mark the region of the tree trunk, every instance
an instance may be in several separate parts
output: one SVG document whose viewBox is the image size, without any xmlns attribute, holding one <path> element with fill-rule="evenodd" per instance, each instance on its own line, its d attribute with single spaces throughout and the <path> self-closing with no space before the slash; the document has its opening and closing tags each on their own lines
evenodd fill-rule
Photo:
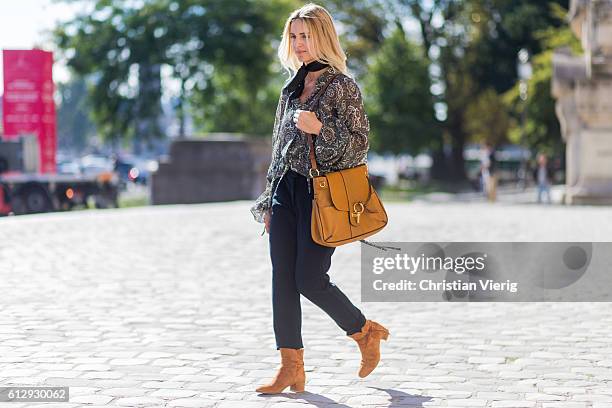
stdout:
<svg viewBox="0 0 612 408">
<path fill-rule="evenodd" d="M 467 177 L 466 178 L 465 163 L 463 153 L 465 145 L 465 137 L 461 129 L 456 129 L 456 134 L 452 134 L 452 140 L 451 163 L 452 168 L 451 179 L 454 181 L 465 181 Z"/>
<path fill-rule="evenodd" d="M 160 122 L 162 117 L 161 98 L 161 68 L 160 64 L 152 63 L 141 63 L 139 67 L 139 88 L 138 99 L 136 105 L 136 131 L 135 138 L 144 141 L 160 137 L 165 133 L 162 129 Z"/>
<path fill-rule="evenodd" d="M 450 181 L 450 170 L 448 166 L 448 162 L 443 148 L 440 148 L 432 153 L 432 160 L 433 160 L 430 174 L 432 179 L 440 181 Z"/>
</svg>

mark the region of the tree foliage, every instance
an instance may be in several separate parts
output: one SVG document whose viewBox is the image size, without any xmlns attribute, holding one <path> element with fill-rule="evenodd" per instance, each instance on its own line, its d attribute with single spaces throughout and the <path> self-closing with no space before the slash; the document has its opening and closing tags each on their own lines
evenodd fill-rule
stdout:
<svg viewBox="0 0 612 408">
<path fill-rule="evenodd" d="M 95 127 L 89 116 L 90 110 L 87 95 L 87 89 L 85 80 L 81 78 L 76 78 L 65 84 L 60 84 L 58 90 L 61 100 L 57 113 L 58 146 L 63 149 L 71 149 L 80 150 L 86 147 L 88 138 L 95 134 Z"/>
<path fill-rule="evenodd" d="M 534 151 L 543 151 L 550 155 L 561 155 L 564 149 L 559 123 L 555 113 L 555 101 L 551 94 L 552 68 L 552 56 L 555 48 L 567 47 L 576 54 L 582 54 L 580 42 L 574 35 L 569 26 L 559 25 L 559 27 L 548 27 L 533 34 L 540 42 L 542 51 L 532 58 L 533 75 L 527 82 L 527 98 L 524 102 L 520 97 L 519 85 L 517 84 L 503 95 L 504 100 L 514 120 L 512 127 L 509 134 L 512 142 L 523 144 L 529 147 Z M 564 21 L 567 11 L 559 6 L 553 6 L 551 12 L 560 22 Z M 520 117 L 524 115 L 524 129 L 522 128 Z"/>
<path fill-rule="evenodd" d="M 459 180 L 465 177 L 463 154 L 464 146 L 472 138 L 469 129 L 468 107 L 477 102 L 481 93 L 494 89 L 498 94 L 507 91 L 517 81 L 516 60 L 518 51 L 523 47 L 534 53 L 540 52 L 541 47 L 539 39 L 534 37 L 533 33 L 544 28 L 561 24 L 551 14 L 548 2 L 533 2 L 525 0 L 467 0 L 463 1 L 443 0 L 422 1 L 416 0 L 397 0 L 395 8 L 405 15 L 411 16 L 419 22 L 424 54 L 439 71 L 432 80 L 444 88 L 435 101 L 445 108 L 442 127 L 451 151 L 450 156 L 444 153 L 444 146 L 440 146 L 434 154 L 433 176 L 437 178 Z M 555 3 L 568 4 L 562 0 Z"/>
<path fill-rule="evenodd" d="M 434 115 L 428 70 L 428 65 L 417 46 L 408 40 L 402 27 L 398 25 L 373 58 L 368 70 L 365 89 L 366 106 L 371 125 L 371 148 L 377 152 L 399 154 L 408 152 L 417 153 L 439 143 L 440 134 Z"/>
<path fill-rule="evenodd" d="M 227 1 L 217 0 L 198 1 L 194 0 L 151 0 L 138 5 L 126 0 L 96 0 L 92 13 L 81 15 L 54 30 L 58 48 L 64 51 L 69 66 L 77 75 L 90 75 L 95 83 L 90 91 L 94 119 L 99 131 L 107 138 L 136 136 L 145 140 L 163 135 L 164 130 L 160 128 L 162 80 L 161 73 L 163 66 L 171 67 L 172 76 L 180 82 L 180 108 L 193 94 L 203 93 L 214 80 L 214 75 L 231 75 L 243 69 L 249 73 L 248 82 L 236 82 L 233 86 L 242 85 L 241 111 L 247 116 L 246 104 L 253 101 L 252 89 L 267 83 L 272 52 L 270 41 L 278 26 L 276 13 L 284 8 L 286 1 L 240 0 Z M 210 100 L 199 97 L 201 104 L 197 109 L 206 109 Z M 214 127 L 223 128 L 215 116 L 209 115 L 208 120 L 214 123 Z M 251 122 L 256 122 L 258 118 L 252 115 Z"/>
<path fill-rule="evenodd" d="M 508 141 L 508 132 L 510 124 L 510 119 L 507 108 L 502 99 L 493 89 L 489 89 L 480 93 L 476 99 L 467 107 L 465 115 L 466 119 L 466 130 L 470 135 L 470 140 L 474 142 L 487 143 L 493 146 L 497 146 Z"/>
</svg>

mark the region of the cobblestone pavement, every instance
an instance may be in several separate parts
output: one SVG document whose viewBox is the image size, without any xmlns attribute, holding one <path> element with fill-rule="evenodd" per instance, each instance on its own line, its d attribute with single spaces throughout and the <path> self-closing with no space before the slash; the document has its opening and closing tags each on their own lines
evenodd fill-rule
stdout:
<svg viewBox="0 0 612 408">
<path fill-rule="evenodd" d="M 359 243 L 337 248 L 329 275 L 368 317 L 387 325 L 392 335 L 382 345 L 382 362 L 366 380 L 356 377 L 360 356 L 355 342 L 345 336 L 329 317 L 303 297 L 306 393 L 263 396 L 253 390 L 273 376 L 279 361 L 272 330 L 270 290 L 271 280 L 267 235 L 259 236 L 262 225 L 251 220 L 248 201 L 188 206 L 166 206 L 0 218 L 0 385 L 46 385 L 70 387 L 70 403 L 3 403 L 0 407 L 32 407 L 121 406 L 251 408 L 268 407 L 476 407 L 597 408 L 612 407 L 612 309 L 608 303 L 360 303 Z M 390 225 L 374 237 L 379 241 L 608 241 L 612 236 L 612 208 L 518 205 L 475 203 L 422 203 L 388 203 Z"/>
</svg>

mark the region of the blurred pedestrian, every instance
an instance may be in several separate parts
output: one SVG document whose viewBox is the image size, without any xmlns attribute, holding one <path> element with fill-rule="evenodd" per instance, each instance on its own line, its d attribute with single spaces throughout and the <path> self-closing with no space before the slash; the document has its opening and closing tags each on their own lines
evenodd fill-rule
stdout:
<svg viewBox="0 0 612 408">
<path fill-rule="evenodd" d="M 497 162 L 495 156 L 495 150 L 490 143 L 485 143 L 482 147 L 480 152 L 481 166 L 481 183 L 483 191 L 487 197 L 488 201 L 492 202 L 496 201 L 497 174 L 496 170 L 497 166 Z"/>
<path fill-rule="evenodd" d="M 537 202 L 542 204 L 542 197 L 545 193 L 547 203 L 550 204 L 552 202 L 551 197 L 551 186 L 553 179 L 553 173 L 551 168 L 548 164 L 548 158 L 544 153 L 540 153 L 537 157 L 537 165 L 533 172 L 533 176 L 535 181 L 537 185 Z"/>
<path fill-rule="evenodd" d="M 480 164 L 479 175 L 479 182 L 480 190 L 486 197 L 488 179 L 489 177 L 488 166 L 489 168 L 489 157 L 486 150 L 486 146 L 482 143 L 479 153 Z"/>
</svg>

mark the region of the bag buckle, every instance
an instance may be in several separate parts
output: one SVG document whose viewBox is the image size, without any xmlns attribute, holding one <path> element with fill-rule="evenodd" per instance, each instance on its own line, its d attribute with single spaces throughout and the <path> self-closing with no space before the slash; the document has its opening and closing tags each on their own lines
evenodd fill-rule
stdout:
<svg viewBox="0 0 612 408">
<path fill-rule="evenodd" d="M 308 173 L 310 178 L 318 177 L 320 174 L 319 170 L 318 169 L 310 168 Z M 314 171 L 312 170 L 316 171 L 316 176 L 313 176 L 312 172 Z"/>
<path fill-rule="evenodd" d="M 357 202 L 353 204 L 353 209 L 354 213 L 350 215 L 357 218 L 356 219 L 357 224 L 359 224 L 361 212 L 362 214 L 364 211 L 364 206 L 362 202 Z M 361 207 L 358 211 L 357 209 L 357 205 L 360 205 Z"/>
</svg>

